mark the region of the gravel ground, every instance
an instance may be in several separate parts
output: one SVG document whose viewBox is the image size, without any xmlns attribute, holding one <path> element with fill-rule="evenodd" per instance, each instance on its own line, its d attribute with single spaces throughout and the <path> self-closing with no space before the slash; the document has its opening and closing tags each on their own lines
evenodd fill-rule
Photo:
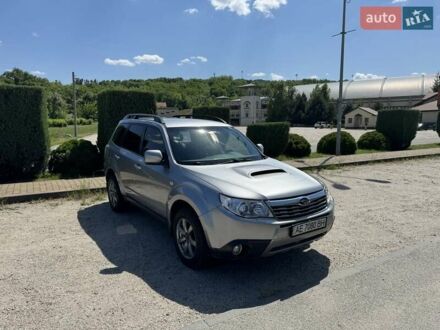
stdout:
<svg viewBox="0 0 440 330">
<path fill-rule="evenodd" d="M 294 128 L 290 128 L 290 133 L 295 133 L 304 136 L 308 140 L 312 147 L 312 151 L 316 151 L 317 145 L 321 137 L 332 132 L 336 132 L 336 128 L 330 129 L 317 129 L 306 127 L 296 127 Z M 430 130 L 425 131 L 418 131 L 416 136 L 412 142 L 413 145 L 429 144 L 436 143 L 440 143 L 440 141 L 436 131 Z M 348 132 L 355 138 L 356 142 L 362 134 L 372 130 L 354 129 L 342 129 Z M 237 127 L 241 132 L 246 133 L 246 127 Z"/>
<path fill-rule="evenodd" d="M 0 206 L 0 328 L 32 328 L 36 329 L 69 328 L 179 328 L 211 315 L 248 307 L 264 306 L 275 301 L 291 298 L 320 284 L 329 274 L 423 241 L 440 234 L 438 186 L 440 186 L 440 172 L 438 158 L 434 158 L 321 171 L 319 175 L 327 182 L 337 204 L 336 220 L 333 230 L 306 252 L 293 252 L 265 259 L 240 263 L 219 262 L 207 270 L 195 272 L 182 266 L 177 258 L 165 226 L 150 215 L 133 208 L 124 214 L 113 214 L 105 201 L 85 205 L 80 201 L 66 199 Z"/>
</svg>

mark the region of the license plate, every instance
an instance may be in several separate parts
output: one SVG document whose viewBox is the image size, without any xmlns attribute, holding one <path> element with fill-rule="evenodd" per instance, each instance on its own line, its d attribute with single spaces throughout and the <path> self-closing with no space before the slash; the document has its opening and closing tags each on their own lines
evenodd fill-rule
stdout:
<svg viewBox="0 0 440 330">
<path fill-rule="evenodd" d="M 327 219 L 326 218 L 322 218 L 322 219 L 313 220 L 308 222 L 303 223 L 290 227 L 290 236 L 293 237 L 309 232 L 320 229 L 325 228 Z"/>
</svg>

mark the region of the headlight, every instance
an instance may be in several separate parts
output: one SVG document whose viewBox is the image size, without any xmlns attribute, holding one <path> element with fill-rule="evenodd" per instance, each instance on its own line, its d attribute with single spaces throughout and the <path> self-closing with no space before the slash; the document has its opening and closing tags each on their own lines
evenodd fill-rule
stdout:
<svg viewBox="0 0 440 330">
<path fill-rule="evenodd" d="M 263 201 L 259 200 L 254 200 L 238 199 L 225 196 L 220 194 L 220 200 L 223 207 L 233 213 L 239 216 L 247 218 L 251 218 L 272 217 L 270 210 L 267 205 Z"/>
<path fill-rule="evenodd" d="M 333 199 L 329 192 L 327 187 L 325 183 L 320 179 L 316 177 L 314 177 L 322 186 L 326 194 L 327 198 L 327 203 L 330 203 L 332 200 Z"/>
</svg>

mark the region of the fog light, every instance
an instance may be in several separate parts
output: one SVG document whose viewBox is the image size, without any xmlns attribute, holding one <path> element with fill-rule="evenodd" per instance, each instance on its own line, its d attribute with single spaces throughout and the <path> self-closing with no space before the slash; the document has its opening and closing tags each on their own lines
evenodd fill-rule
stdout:
<svg viewBox="0 0 440 330">
<path fill-rule="evenodd" d="M 235 245 L 232 250 L 232 254 L 235 256 L 237 256 L 242 252 L 243 248 L 241 244 L 237 244 L 239 245 Z"/>
</svg>

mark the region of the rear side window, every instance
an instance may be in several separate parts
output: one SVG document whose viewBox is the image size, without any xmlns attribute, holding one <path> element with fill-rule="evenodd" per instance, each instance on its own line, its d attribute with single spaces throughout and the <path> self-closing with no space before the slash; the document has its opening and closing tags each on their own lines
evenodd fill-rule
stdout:
<svg viewBox="0 0 440 330">
<path fill-rule="evenodd" d="M 127 130 L 127 127 L 123 125 L 120 125 L 116 130 L 113 136 L 112 140 L 116 145 L 121 146 L 122 146 L 122 142 L 124 135 Z"/>
<path fill-rule="evenodd" d="M 145 129 L 145 125 L 138 124 L 134 124 L 129 126 L 126 132 L 123 137 L 121 145 L 121 147 L 136 153 L 140 155 L 141 142 L 143 134 L 144 136 Z"/>
</svg>

